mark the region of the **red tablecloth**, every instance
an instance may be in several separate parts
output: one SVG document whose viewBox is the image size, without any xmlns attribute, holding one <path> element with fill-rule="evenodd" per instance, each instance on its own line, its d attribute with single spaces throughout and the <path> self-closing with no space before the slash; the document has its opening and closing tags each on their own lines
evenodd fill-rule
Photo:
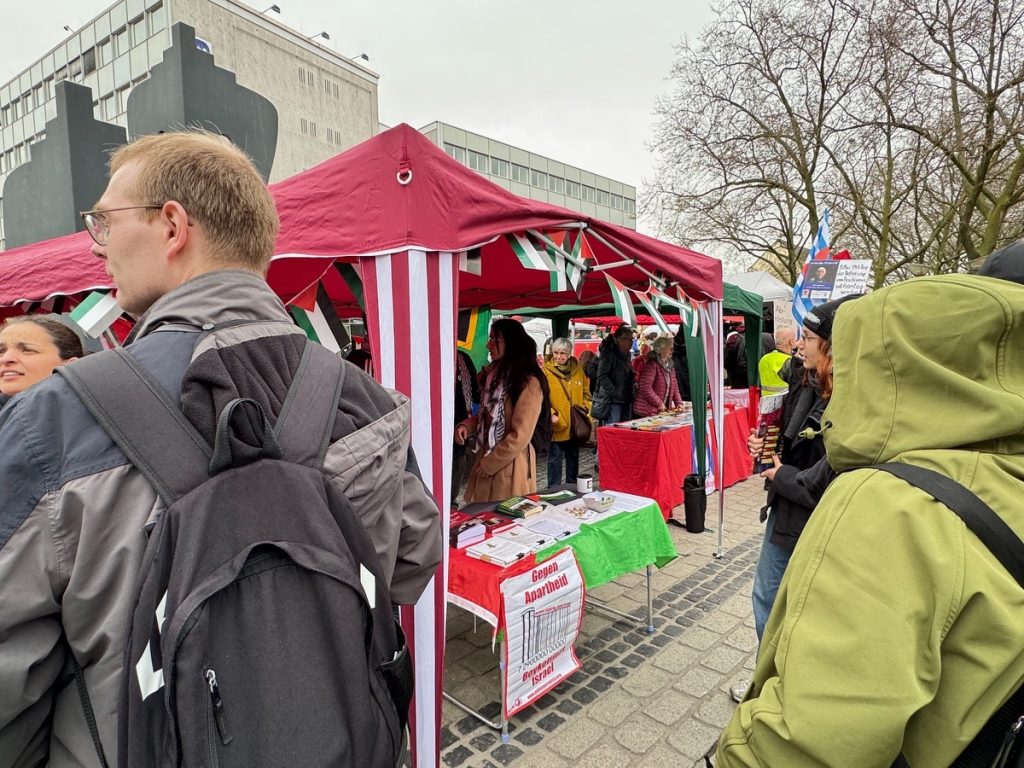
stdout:
<svg viewBox="0 0 1024 768">
<path fill-rule="evenodd" d="M 663 432 L 641 431 L 610 426 L 598 428 L 598 457 L 600 485 L 655 499 L 666 520 L 674 507 L 683 502 L 682 483 L 685 476 L 693 471 L 692 427 L 683 427 Z M 751 473 L 752 461 L 746 449 L 746 443 L 749 427 L 747 411 L 742 408 L 725 413 L 724 424 L 725 432 L 723 486 L 728 487 L 747 477 Z M 718 460 L 713 426 L 711 431 L 712 451 L 715 461 Z"/>
</svg>

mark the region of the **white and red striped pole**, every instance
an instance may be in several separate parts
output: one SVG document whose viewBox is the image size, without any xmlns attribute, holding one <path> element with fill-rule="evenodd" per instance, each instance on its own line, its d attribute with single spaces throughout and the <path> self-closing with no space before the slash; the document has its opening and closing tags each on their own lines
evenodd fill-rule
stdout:
<svg viewBox="0 0 1024 768">
<path fill-rule="evenodd" d="M 454 411 L 455 361 L 458 303 L 458 253 L 409 251 L 359 259 L 375 374 L 381 383 L 410 397 L 412 409 L 412 443 L 423 479 L 440 508 L 442 532 L 448 531 Z M 416 672 L 416 694 L 410 719 L 413 765 L 417 768 L 436 768 L 439 764 L 448 559 L 445 545 L 443 564 L 415 607 L 402 608 L 402 622 L 412 649 Z"/>
</svg>

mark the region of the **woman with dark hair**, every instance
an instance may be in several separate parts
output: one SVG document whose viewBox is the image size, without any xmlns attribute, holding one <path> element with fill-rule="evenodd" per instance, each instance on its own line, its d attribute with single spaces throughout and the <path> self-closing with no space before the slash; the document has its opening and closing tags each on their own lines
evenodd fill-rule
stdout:
<svg viewBox="0 0 1024 768">
<path fill-rule="evenodd" d="M 752 597 L 756 633 L 760 643 L 786 568 L 799 538 L 820 498 L 835 475 L 827 462 L 821 433 L 829 426 L 823 424 L 823 413 L 831 396 L 833 383 L 831 337 L 835 314 L 841 304 L 854 297 L 848 296 L 815 307 L 805 316 L 798 350 L 803 361 L 802 370 L 795 359 L 783 410 L 782 436 L 779 455 L 773 457 L 774 466 L 762 472 L 768 492 L 766 507 L 767 521 L 755 573 Z M 747 444 L 752 456 L 760 454 L 764 442 L 752 432 Z M 741 700 L 746 691 L 746 683 L 730 688 L 734 699 Z"/>
<path fill-rule="evenodd" d="M 0 331 L 0 405 L 10 397 L 23 391 L 52 374 L 55 369 L 84 355 L 81 339 L 70 327 L 55 319 L 43 316 L 18 318 L 7 321 Z"/>
<path fill-rule="evenodd" d="M 454 439 L 460 445 L 475 435 L 477 442 L 477 457 L 470 472 L 464 497 L 465 502 L 493 501 L 535 492 L 537 488 L 536 455 L 531 441 L 537 431 L 546 443 L 551 435 L 551 410 L 547 380 L 538 363 L 536 344 L 517 320 L 505 318 L 493 322 L 487 346 L 492 360 L 481 394 L 480 411 L 456 425 Z"/>
</svg>

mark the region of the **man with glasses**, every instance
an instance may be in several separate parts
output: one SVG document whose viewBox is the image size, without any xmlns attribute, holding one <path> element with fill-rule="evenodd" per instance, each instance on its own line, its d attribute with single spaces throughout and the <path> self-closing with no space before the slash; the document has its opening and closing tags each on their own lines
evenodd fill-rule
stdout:
<svg viewBox="0 0 1024 768">
<path fill-rule="evenodd" d="M 0 725 L 0 765 L 10 768 L 47 764 L 55 767 L 97 765 L 95 734 L 108 758 L 117 754 L 117 706 L 128 621 L 146 542 L 145 530 L 163 510 L 152 487 L 107 436 L 63 379 L 55 376 L 13 399 L 0 414 Z M 232 397 L 256 398 L 276 421 L 307 341 L 264 280 L 273 253 L 279 223 L 272 198 L 248 157 L 220 137 L 198 131 L 147 136 L 117 150 L 111 157 L 109 185 L 93 210 L 81 214 L 94 241 L 92 252 L 105 263 L 123 309 L 138 318 L 126 348 L 211 443 L 217 413 Z M 352 502 L 375 546 L 394 603 L 415 603 L 442 557 L 438 511 L 420 479 L 409 445 L 408 408 L 402 399 L 352 367 L 347 373 L 325 463 L 338 489 Z M 72 669 L 79 664 L 96 723 L 88 723 Z M 357 430 L 362 439 L 342 443 Z"/>
</svg>

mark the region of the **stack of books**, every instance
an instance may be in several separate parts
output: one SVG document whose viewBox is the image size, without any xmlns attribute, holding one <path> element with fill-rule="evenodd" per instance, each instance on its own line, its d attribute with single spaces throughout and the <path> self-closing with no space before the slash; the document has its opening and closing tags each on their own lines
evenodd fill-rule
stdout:
<svg viewBox="0 0 1024 768">
<path fill-rule="evenodd" d="M 522 519 L 531 517 L 543 511 L 545 507 L 543 503 L 536 497 L 529 497 L 517 496 L 500 502 L 497 506 L 497 512 L 513 517 Z"/>
<path fill-rule="evenodd" d="M 491 534 L 497 533 L 517 525 L 517 520 L 505 516 L 493 513 L 468 514 L 460 511 L 452 511 L 450 521 L 449 545 L 454 548 L 463 548 L 481 541 Z"/>
</svg>

